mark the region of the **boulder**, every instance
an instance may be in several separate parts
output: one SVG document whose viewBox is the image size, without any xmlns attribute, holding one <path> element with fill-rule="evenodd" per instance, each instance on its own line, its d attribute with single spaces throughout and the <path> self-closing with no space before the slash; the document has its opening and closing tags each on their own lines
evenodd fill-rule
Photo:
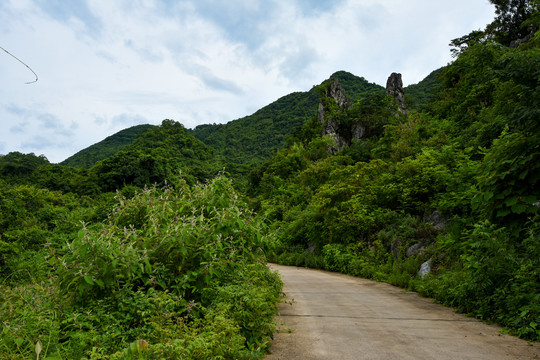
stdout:
<svg viewBox="0 0 540 360">
<path fill-rule="evenodd" d="M 447 225 L 447 221 L 442 216 L 441 214 L 437 209 L 430 214 L 426 216 L 425 214 L 424 218 L 424 222 L 431 223 L 432 228 L 437 231 L 441 231 L 445 229 Z"/>
<path fill-rule="evenodd" d="M 430 259 L 428 260 L 422 264 L 418 273 L 418 274 L 422 279 L 428 274 L 431 272 L 432 259 Z"/>
<path fill-rule="evenodd" d="M 406 255 L 408 258 L 412 256 L 414 256 L 418 254 L 423 250 L 425 249 L 424 246 L 423 242 L 419 242 L 409 247 L 406 251 Z"/>
</svg>

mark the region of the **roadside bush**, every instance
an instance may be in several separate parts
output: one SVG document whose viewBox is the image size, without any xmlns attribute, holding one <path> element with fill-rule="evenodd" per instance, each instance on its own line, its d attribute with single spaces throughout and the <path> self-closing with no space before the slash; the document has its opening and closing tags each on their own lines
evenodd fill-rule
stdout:
<svg viewBox="0 0 540 360">
<path fill-rule="evenodd" d="M 35 357 L 35 344 L 40 341 L 43 353 L 51 358 L 124 359 L 150 359 L 159 358 L 182 359 L 220 358 L 227 359 L 258 358 L 263 356 L 275 326 L 273 319 L 281 294 L 282 281 L 265 266 L 264 252 L 272 246 L 272 236 L 264 224 L 251 213 L 228 179 L 220 176 L 206 185 L 189 186 L 185 184 L 174 189 L 145 189 L 128 199 L 120 193 L 106 222 L 85 227 L 61 249 L 51 248 L 48 256 L 55 272 L 48 286 L 36 286 L 41 305 L 27 310 L 28 302 L 19 298 L 24 295 L 10 296 L 18 289 L 5 286 L 0 317 L 0 323 L 9 325 L 12 330 L 20 324 L 28 324 L 18 336 L 9 335 L 2 344 L 4 353 L 12 354 L 14 359 Z M 46 298 L 47 291 L 54 293 L 54 297 Z M 30 319 L 40 322 L 37 327 Z"/>
</svg>

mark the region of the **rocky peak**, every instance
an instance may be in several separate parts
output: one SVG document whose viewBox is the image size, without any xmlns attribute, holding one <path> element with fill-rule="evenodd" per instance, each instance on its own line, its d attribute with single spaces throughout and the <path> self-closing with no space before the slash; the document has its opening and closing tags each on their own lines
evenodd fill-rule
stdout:
<svg viewBox="0 0 540 360">
<path fill-rule="evenodd" d="M 330 153 L 335 154 L 344 147 L 350 145 L 352 139 L 347 139 L 340 135 L 343 131 L 340 131 L 340 124 L 339 120 L 327 113 L 329 112 L 325 105 L 325 102 L 322 97 L 318 109 L 318 120 L 323 124 L 322 135 L 332 138 L 334 140 L 335 146 L 329 149 Z M 341 111 L 345 111 L 351 107 L 352 101 L 345 95 L 345 91 L 339 82 L 337 78 L 331 78 L 329 86 L 325 90 L 323 97 L 329 98 L 335 101 Z M 363 129 L 356 129 L 355 134 L 360 137 L 363 133 Z"/>
<path fill-rule="evenodd" d="M 344 109 L 350 107 L 352 102 L 345 94 L 345 90 L 343 88 L 340 84 L 337 78 L 331 78 L 330 81 L 331 81 L 330 85 L 326 90 L 326 96 L 333 98 L 336 102 L 339 107 Z"/>
<path fill-rule="evenodd" d="M 402 75 L 399 73 L 392 73 L 389 77 L 386 84 L 386 94 L 392 96 L 398 104 L 398 110 L 402 113 L 406 113 L 406 110 L 404 96 L 404 92 L 402 79 Z"/>
</svg>

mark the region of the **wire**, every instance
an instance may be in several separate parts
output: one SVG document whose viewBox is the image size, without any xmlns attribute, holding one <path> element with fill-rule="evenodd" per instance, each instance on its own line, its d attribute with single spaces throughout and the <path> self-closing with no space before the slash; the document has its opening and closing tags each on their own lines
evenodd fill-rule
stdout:
<svg viewBox="0 0 540 360">
<path fill-rule="evenodd" d="M 35 75 L 35 80 L 33 81 L 27 82 L 24 84 L 29 84 L 34 83 L 38 81 L 38 76 L 28 65 L 4 48 L 0 46 L 0 49 L 4 50 L 7 54 L 11 56 L 25 66 Z"/>
</svg>

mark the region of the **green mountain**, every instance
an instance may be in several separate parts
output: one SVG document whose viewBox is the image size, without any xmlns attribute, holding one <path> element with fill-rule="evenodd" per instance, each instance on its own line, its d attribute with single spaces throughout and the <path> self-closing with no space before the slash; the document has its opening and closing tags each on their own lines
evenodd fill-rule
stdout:
<svg viewBox="0 0 540 360">
<path fill-rule="evenodd" d="M 527 16 L 506 16 L 511 7 L 498 9 L 499 18 L 482 32 L 474 32 L 451 43 L 458 47 L 455 60 L 449 65 L 432 73 L 422 82 L 406 89 L 417 104 L 400 113 L 388 97 L 369 96 L 350 106 L 342 101 L 343 94 L 333 82 L 320 88 L 333 90 L 321 94 L 325 112 L 324 136 L 319 122 L 306 122 L 301 133 L 312 135 L 291 140 L 271 158 L 254 169 L 250 174 L 248 192 L 256 209 L 278 232 L 279 247 L 271 260 L 282 264 L 320 268 L 383 281 L 416 291 L 478 318 L 498 323 L 519 337 L 540 340 L 540 152 L 540 85 L 540 36 L 537 4 L 520 8 Z M 529 33 L 524 37 L 509 38 L 508 28 L 516 30 L 515 36 Z"/>
<path fill-rule="evenodd" d="M 103 140 L 80 151 L 61 162 L 60 165 L 76 167 L 80 167 L 88 169 L 92 167 L 97 162 L 115 154 L 126 146 L 132 144 L 135 138 L 147 130 L 152 128 L 154 125 L 137 125 L 132 127 L 122 130 L 108 137 Z"/>
<path fill-rule="evenodd" d="M 404 88 L 405 96 L 407 101 L 409 102 L 408 107 L 415 109 L 423 109 L 431 100 L 435 98 L 437 91 L 441 84 L 441 76 L 444 68 L 440 68 L 430 73 L 425 79 L 416 84 L 412 84 Z"/>
<path fill-rule="evenodd" d="M 131 145 L 126 146 L 115 154 L 96 163 L 90 170 L 90 174 L 96 178 L 97 183 L 103 191 L 114 191 L 128 185 L 136 186 L 140 188 L 154 184 L 162 185 L 168 184 L 176 184 L 182 179 L 190 183 L 206 180 L 216 173 L 215 159 L 213 149 L 198 140 L 180 123 L 170 120 L 164 120 L 160 126 L 154 126 L 148 129 L 138 136 Z"/>
<path fill-rule="evenodd" d="M 88 156 L 90 169 L 51 164 L 43 157 L 13 153 L 0 157 L 0 304 L 14 311 L 0 311 L 0 323 L 22 326 L 5 341 L 7 353 L 29 358 L 45 341 L 58 351 L 45 356 L 79 358 L 93 354 L 92 344 L 105 344 L 107 357 L 130 356 L 144 350 L 152 358 L 173 358 L 195 343 L 208 351 L 210 344 L 225 349 L 247 347 L 241 355 L 223 354 L 223 358 L 246 358 L 267 341 L 254 335 L 254 326 L 270 337 L 268 322 L 274 314 L 274 299 L 261 293 L 261 280 L 252 275 L 267 267 L 255 253 L 277 263 L 326 269 L 386 282 L 413 290 L 481 319 L 497 323 L 518 337 L 540 341 L 540 127 L 540 37 L 537 1 L 521 2 L 518 14 L 508 2 L 493 1 L 499 17 L 484 30 L 453 40 L 455 60 L 419 83 L 405 88 L 407 111 L 401 107 L 402 94 L 398 85 L 388 97 L 382 87 L 343 71 L 308 91 L 289 94 L 249 116 L 221 125 L 202 125 L 191 131 L 171 119 L 132 136 L 120 150 L 108 145 Z M 225 168 L 232 180 L 214 176 Z M 217 353 L 193 352 L 205 359 Z M 50 323 L 36 327 L 36 318 Z"/>
<path fill-rule="evenodd" d="M 197 126 L 193 131 L 194 136 L 215 149 L 227 171 L 236 174 L 246 174 L 252 166 L 267 159 L 285 144 L 285 140 L 292 135 L 294 131 L 316 115 L 320 97 L 319 90 L 315 87 L 305 92 L 297 92 L 287 95 L 264 107 L 253 114 L 224 124 L 202 125 Z M 331 77 L 337 78 L 352 100 L 358 100 L 370 94 L 384 92 L 384 88 L 345 71 L 335 72 Z"/>
</svg>

